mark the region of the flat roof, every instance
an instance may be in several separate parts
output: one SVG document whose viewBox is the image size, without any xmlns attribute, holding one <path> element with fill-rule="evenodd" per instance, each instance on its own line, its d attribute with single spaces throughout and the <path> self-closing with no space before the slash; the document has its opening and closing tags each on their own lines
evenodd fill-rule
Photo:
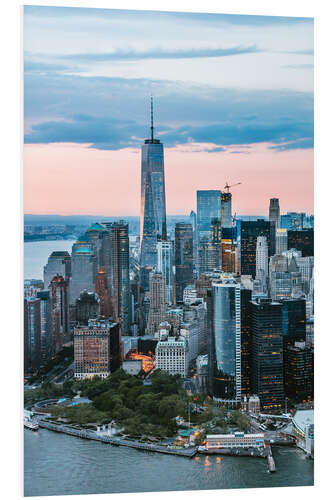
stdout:
<svg viewBox="0 0 333 500">
<path fill-rule="evenodd" d="M 302 431 L 304 432 L 307 425 L 310 424 L 314 424 L 314 412 L 313 408 L 308 410 L 297 410 L 292 420 L 296 427 L 297 427 Z"/>
</svg>

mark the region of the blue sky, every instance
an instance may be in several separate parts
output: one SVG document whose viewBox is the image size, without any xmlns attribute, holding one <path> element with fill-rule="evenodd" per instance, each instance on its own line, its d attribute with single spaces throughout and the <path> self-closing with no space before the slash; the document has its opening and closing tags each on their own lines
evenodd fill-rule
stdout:
<svg viewBox="0 0 333 500">
<path fill-rule="evenodd" d="M 39 143 L 66 142 L 91 143 L 95 148 L 118 150 L 129 146 L 138 147 L 148 132 L 148 101 L 151 93 L 155 98 L 157 129 L 166 147 L 189 142 L 214 144 L 221 150 L 231 144 L 269 143 L 274 152 L 313 147 L 313 19 L 207 14 L 171 13 L 25 6 L 24 13 L 25 89 L 25 141 L 30 144 Z"/>
</svg>

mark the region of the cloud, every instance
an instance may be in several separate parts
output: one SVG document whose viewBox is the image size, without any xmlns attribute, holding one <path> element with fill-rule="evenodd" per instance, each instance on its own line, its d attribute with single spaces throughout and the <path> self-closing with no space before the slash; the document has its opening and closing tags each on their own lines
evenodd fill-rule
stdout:
<svg viewBox="0 0 333 500">
<path fill-rule="evenodd" d="M 251 91 L 215 88 L 202 85 L 189 85 L 182 82 L 154 81 L 143 79 L 110 78 L 102 77 L 81 77 L 76 75 L 48 74 L 32 72 L 25 75 L 25 118 L 31 125 L 25 136 L 26 143 L 74 142 L 88 143 L 99 149 L 121 149 L 127 147 L 139 147 L 149 132 L 149 97 L 152 90 L 155 97 L 155 120 L 156 132 L 167 148 L 190 142 L 215 144 L 220 152 L 225 146 L 268 142 L 281 145 L 313 137 L 313 93 L 286 91 Z M 285 150 L 283 145 L 275 151 Z"/>
<path fill-rule="evenodd" d="M 71 54 L 64 56 L 56 56 L 65 60 L 70 60 L 76 62 L 85 63 L 130 60 L 153 59 L 183 59 L 200 58 L 223 57 L 252 53 L 263 52 L 255 45 L 251 45 L 249 46 L 238 46 L 227 48 L 207 48 L 184 50 L 176 50 L 154 49 L 146 51 L 124 50 L 117 50 L 113 52 L 105 53 L 93 53 Z"/>
<path fill-rule="evenodd" d="M 290 65 L 286 65 L 282 66 L 282 68 L 297 69 L 308 69 L 313 70 L 314 66 L 313 64 L 288 64 Z"/>
<path fill-rule="evenodd" d="M 312 149 L 314 146 L 314 142 L 313 137 L 309 137 L 307 138 L 302 138 L 294 141 L 288 142 L 275 146 L 271 146 L 268 148 L 279 152 L 281 152 L 290 150 L 301 149 Z"/>
</svg>

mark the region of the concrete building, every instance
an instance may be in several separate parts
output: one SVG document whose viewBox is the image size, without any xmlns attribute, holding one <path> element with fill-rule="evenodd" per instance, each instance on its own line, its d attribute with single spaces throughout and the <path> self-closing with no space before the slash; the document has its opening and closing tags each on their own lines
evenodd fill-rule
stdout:
<svg viewBox="0 0 333 500">
<path fill-rule="evenodd" d="M 184 304 L 188 305 L 197 300 L 197 291 L 194 284 L 189 284 L 191 285 L 188 285 L 184 288 L 183 299 Z"/>
<path fill-rule="evenodd" d="M 151 278 L 150 283 L 150 302 L 147 327 L 146 331 L 148 335 L 152 335 L 156 332 L 161 322 L 165 321 L 166 317 L 166 294 L 165 281 L 163 275 L 160 273 L 154 273 Z"/>
<path fill-rule="evenodd" d="M 41 360 L 41 313 L 40 308 L 41 302 L 39 298 L 33 297 L 28 297 L 24 299 L 24 373 L 32 373 L 38 369 L 39 369 Z"/>
<path fill-rule="evenodd" d="M 69 319 L 68 296 L 68 284 L 63 277 L 56 275 L 51 281 L 49 287 L 51 306 L 51 344 L 52 356 L 61 350 L 65 341 L 68 339 L 69 329 Z"/>
<path fill-rule="evenodd" d="M 156 355 L 156 369 L 160 369 L 166 371 L 172 375 L 179 374 L 183 377 L 186 377 L 188 373 L 189 363 L 189 358 L 188 345 L 185 339 L 181 337 L 177 339 L 174 337 L 169 337 L 167 340 L 158 342 L 155 353 Z"/>
<path fill-rule="evenodd" d="M 97 320 L 90 320 L 87 326 L 79 326 L 74 329 L 74 377 L 80 379 L 87 379 L 96 376 L 103 378 L 107 378 L 110 374 L 121 366 L 121 337 L 118 323 L 113 323 L 106 320 Z"/>
<path fill-rule="evenodd" d="M 288 248 L 288 234 L 287 229 L 283 228 L 279 228 L 276 230 L 275 237 L 275 254 L 279 255 L 286 251 Z"/>
<path fill-rule="evenodd" d="M 55 275 L 61 275 L 65 280 L 69 280 L 71 273 L 71 257 L 67 251 L 53 251 L 49 257 L 46 265 L 44 266 L 43 273 L 44 289 L 47 290 L 49 285 L 51 281 Z"/>
<path fill-rule="evenodd" d="M 80 294 L 79 298 L 76 301 L 75 307 L 76 317 L 76 323 L 83 325 L 88 325 L 89 320 L 93 319 L 97 319 L 100 315 L 100 301 L 98 295 L 95 293 L 84 290 Z"/>
<path fill-rule="evenodd" d="M 204 354 L 206 355 L 199 355 L 196 359 L 196 379 L 195 381 L 198 392 L 205 393 L 209 392 L 208 391 L 208 354 Z"/>
<path fill-rule="evenodd" d="M 257 240 L 256 255 L 256 280 L 260 281 L 260 286 L 261 292 L 266 293 L 267 291 L 268 266 L 268 253 L 267 238 L 263 236 L 258 236 Z"/>
</svg>

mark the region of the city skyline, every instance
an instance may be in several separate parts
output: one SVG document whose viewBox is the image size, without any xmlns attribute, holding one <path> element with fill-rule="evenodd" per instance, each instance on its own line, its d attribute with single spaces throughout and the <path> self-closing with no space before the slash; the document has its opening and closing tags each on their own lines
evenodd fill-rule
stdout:
<svg viewBox="0 0 333 500">
<path fill-rule="evenodd" d="M 313 20 L 304 18 L 278 18 L 213 14 L 113 11 L 89 9 L 89 16 L 81 9 L 42 7 L 25 7 L 25 213 L 41 214 L 139 215 L 140 210 L 140 145 L 149 133 L 149 97 L 155 95 L 155 136 L 164 143 L 167 214 L 182 215 L 195 209 L 196 189 L 222 189 L 226 182 L 242 182 L 233 191 L 233 210 L 240 214 L 253 215 L 268 213 L 267 198 L 279 197 L 282 212 L 297 211 L 313 212 Z M 86 28 L 89 23 L 89 30 L 83 39 L 79 31 Z M 159 31 L 159 45 L 150 40 Z M 59 18 L 67 20 L 59 24 Z M 169 33 L 174 37 L 171 44 Z"/>
</svg>

